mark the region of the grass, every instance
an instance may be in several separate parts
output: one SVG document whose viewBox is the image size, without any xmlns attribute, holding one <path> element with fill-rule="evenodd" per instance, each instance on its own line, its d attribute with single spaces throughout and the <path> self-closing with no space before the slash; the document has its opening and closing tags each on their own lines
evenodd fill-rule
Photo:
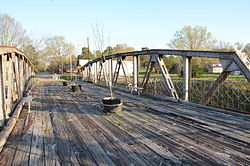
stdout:
<svg viewBox="0 0 250 166">
<path fill-rule="evenodd" d="M 71 76 L 73 80 L 74 79 L 76 79 L 74 78 L 78 75 L 74 74 L 72 74 L 72 77 L 70 73 L 64 73 L 66 74 L 61 74 L 59 75 L 60 79 L 69 80 L 71 80 Z"/>
</svg>

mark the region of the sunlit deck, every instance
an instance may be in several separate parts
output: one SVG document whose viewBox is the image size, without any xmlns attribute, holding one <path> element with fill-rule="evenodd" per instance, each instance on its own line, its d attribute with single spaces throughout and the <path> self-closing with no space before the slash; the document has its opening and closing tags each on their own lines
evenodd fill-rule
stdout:
<svg viewBox="0 0 250 166">
<path fill-rule="evenodd" d="M 0 165 L 45 165 L 49 166 L 54 165 L 141 165 L 213 165 L 250 165 L 250 116 L 226 111 L 219 111 L 197 108 L 167 101 L 140 96 L 132 95 L 124 91 L 115 91 L 115 95 L 124 99 L 124 107 L 123 112 L 116 114 L 106 114 L 102 113 L 101 102 L 102 98 L 108 96 L 108 89 L 89 83 L 82 83 L 82 91 L 74 93 L 70 91 L 69 87 L 64 87 L 61 82 L 44 82 L 42 81 L 37 83 L 32 92 L 34 99 L 31 105 L 32 113 L 27 113 L 27 108 L 23 110 L 16 125 L 3 150 L 0 155 Z"/>
</svg>

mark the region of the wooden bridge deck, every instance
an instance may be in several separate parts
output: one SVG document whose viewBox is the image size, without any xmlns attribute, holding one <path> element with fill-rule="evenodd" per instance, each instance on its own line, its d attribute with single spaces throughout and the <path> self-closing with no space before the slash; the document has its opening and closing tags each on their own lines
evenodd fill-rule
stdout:
<svg viewBox="0 0 250 166">
<path fill-rule="evenodd" d="M 116 96 L 121 96 L 124 100 L 124 111 L 119 114 L 103 114 L 100 105 L 102 97 L 106 97 L 108 93 L 107 89 L 87 83 L 83 84 L 82 92 L 73 93 L 67 88 L 62 86 L 61 82 L 38 82 L 32 93 L 34 100 L 31 106 L 32 113 L 27 113 L 25 108 L 21 113 L 20 118 L 13 131 L 6 145 L 0 155 L 0 165 L 45 165 L 49 166 L 56 165 L 124 165 L 128 166 L 141 165 L 187 165 L 250 165 L 250 117 L 246 115 L 222 111 L 218 112 L 211 110 L 201 109 L 170 102 L 131 95 L 121 91 L 116 91 Z"/>
</svg>

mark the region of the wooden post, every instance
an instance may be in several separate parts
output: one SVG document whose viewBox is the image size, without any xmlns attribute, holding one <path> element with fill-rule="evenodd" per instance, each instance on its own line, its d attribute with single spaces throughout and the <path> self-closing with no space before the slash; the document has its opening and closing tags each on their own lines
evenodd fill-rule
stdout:
<svg viewBox="0 0 250 166">
<path fill-rule="evenodd" d="M 193 57 L 183 57 L 183 99 L 187 101 L 190 101 L 190 97 L 191 83 L 192 70 L 191 65 L 191 58 Z"/>
<path fill-rule="evenodd" d="M 12 63 L 13 77 L 13 84 L 12 82 L 13 86 L 13 100 L 15 101 L 19 99 L 18 92 L 18 85 L 17 78 L 17 74 L 16 70 L 17 70 L 16 64 L 17 58 L 13 52 L 12 59 Z"/>
<path fill-rule="evenodd" d="M 21 58 L 19 62 L 20 62 L 20 85 L 21 89 L 20 87 L 21 91 L 21 97 L 23 97 L 24 91 L 24 72 L 23 68 L 24 70 L 24 65 L 23 64 L 24 60 L 23 60 L 22 56 L 20 56 Z"/>
<path fill-rule="evenodd" d="M 4 61 L 4 55 L 2 55 L 4 54 L 0 55 L 0 111 L 1 109 L 0 114 L 0 126 L 3 126 L 4 124 L 5 119 L 6 121 L 6 117 L 5 102 L 5 95 L 4 90 L 5 92 L 4 85 L 4 64 L 3 59 Z"/>
<path fill-rule="evenodd" d="M 12 80 L 13 74 L 13 69 L 12 64 L 11 53 L 8 53 L 7 56 L 7 60 L 5 62 L 5 68 L 6 78 L 5 83 L 6 81 L 5 88 L 6 94 L 5 99 L 6 111 L 6 115 L 7 117 L 10 112 L 11 112 L 12 108 L 12 90 L 13 78 Z"/>
<path fill-rule="evenodd" d="M 137 88 L 138 86 L 138 56 L 133 56 L 133 86 Z M 134 90 L 137 91 L 137 89 Z"/>
</svg>

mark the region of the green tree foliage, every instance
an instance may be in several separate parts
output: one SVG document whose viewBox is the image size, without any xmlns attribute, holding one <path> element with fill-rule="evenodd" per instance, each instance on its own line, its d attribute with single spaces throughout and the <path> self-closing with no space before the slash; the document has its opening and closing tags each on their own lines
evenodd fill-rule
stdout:
<svg viewBox="0 0 250 166">
<path fill-rule="evenodd" d="M 177 31 L 174 35 L 174 39 L 171 40 L 168 44 L 169 47 L 174 49 L 195 50 L 212 50 L 216 49 L 216 42 L 217 42 L 212 35 L 211 32 L 208 32 L 206 27 L 198 26 L 194 27 L 188 26 L 184 26 L 181 30 Z M 193 77 L 199 77 L 206 67 L 201 64 L 203 64 L 201 59 L 199 58 L 193 58 L 192 64 L 193 68 L 192 66 Z M 181 74 L 182 71 L 178 71 L 182 69 L 178 65 L 182 66 L 181 65 L 182 58 L 178 58 L 179 62 L 175 62 L 175 71 L 177 71 Z M 221 44 L 226 44 L 224 43 L 223 43 Z"/>
<path fill-rule="evenodd" d="M 107 55 L 113 54 L 114 50 L 111 46 L 108 46 L 103 52 L 104 57 L 105 56 L 109 56 Z"/>
<path fill-rule="evenodd" d="M 165 63 L 167 70 L 168 68 L 169 73 L 175 74 L 180 72 L 181 70 L 181 59 L 179 58 L 182 58 L 178 56 L 174 56 L 170 55 L 171 56 L 165 56 L 163 59 L 164 63 Z"/>
<path fill-rule="evenodd" d="M 139 56 L 139 59 L 140 63 L 138 64 L 142 65 L 139 67 L 144 68 L 147 66 L 149 60 L 149 56 L 145 55 L 141 56 Z M 141 51 L 145 51 L 150 49 L 147 47 L 143 47 L 142 46 Z"/>
<path fill-rule="evenodd" d="M 79 58 L 77 59 L 94 59 L 94 55 L 93 54 L 89 49 L 90 48 L 84 47 L 82 49 L 81 55 L 77 57 Z"/>
<path fill-rule="evenodd" d="M 206 27 L 198 26 L 194 27 L 188 26 L 184 26 L 181 30 L 176 32 L 174 35 L 174 39 L 171 40 L 168 44 L 169 47 L 175 49 L 197 50 L 209 50 L 214 48 L 215 46 L 216 41 L 213 37 L 211 33 L 212 32 L 207 32 L 207 28 Z"/>
<path fill-rule="evenodd" d="M 37 51 L 35 47 L 31 45 L 28 45 L 24 50 L 25 55 L 27 55 L 27 56 L 31 62 L 33 66 L 33 68 L 36 73 L 38 72 L 45 71 L 47 68 L 46 60 L 41 51 Z"/>
</svg>

